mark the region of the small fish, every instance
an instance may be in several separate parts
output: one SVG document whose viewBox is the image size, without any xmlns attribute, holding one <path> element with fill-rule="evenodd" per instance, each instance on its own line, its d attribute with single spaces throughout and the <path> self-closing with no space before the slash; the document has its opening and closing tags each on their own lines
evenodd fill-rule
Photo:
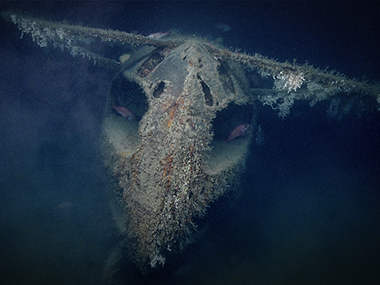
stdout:
<svg viewBox="0 0 380 285">
<path fill-rule="evenodd" d="M 125 107 L 121 106 L 118 106 L 112 105 L 112 108 L 120 114 L 120 115 L 129 120 L 135 120 L 135 115 L 129 110 Z"/>
<path fill-rule="evenodd" d="M 250 125 L 248 124 L 242 124 L 238 126 L 230 133 L 230 134 L 227 140 L 226 141 L 228 142 L 232 140 L 245 134 L 245 133 L 248 129 Z"/>
<path fill-rule="evenodd" d="M 148 35 L 147 37 L 151 39 L 160 39 L 165 36 L 170 34 L 170 31 L 166 31 L 168 32 L 163 33 L 165 32 L 159 32 Z"/>
</svg>

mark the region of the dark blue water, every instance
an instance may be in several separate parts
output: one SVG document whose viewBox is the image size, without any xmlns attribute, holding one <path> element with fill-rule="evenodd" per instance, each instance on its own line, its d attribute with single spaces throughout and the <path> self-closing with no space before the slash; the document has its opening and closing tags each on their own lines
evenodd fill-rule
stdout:
<svg viewBox="0 0 380 285">
<path fill-rule="evenodd" d="M 241 182 L 241 190 L 215 203 L 204 220 L 196 242 L 180 256 L 168 262 L 167 268 L 144 277 L 128 261 L 125 266 L 125 284 L 378 284 L 380 280 L 379 246 L 380 226 L 380 113 L 375 111 L 352 112 L 345 116 L 328 116 L 329 102 L 322 102 L 311 108 L 305 103 L 296 103 L 287 119 L 282 120 L 268 107 L 259 107 L 258 121 L 262 129 L 263 141 L 259 145 L 253 144 Z M 84 59 L 73 58 L 57 49 L 40 49 L 26 36 L 20 41 L 20 32 L 1 20 L 0 25 L 0 210 L 0 284 L 100 284 L 106 259 L 120 240 L 108 204 L 112 181 L 103 165 L 99 154 L 101 122 L 105 100 L 113 75 Z M 379 4 L 350 2 L 281 2 L 159 3 L 91 3 L 67 3 L 2 4 L 1 11 L 13 7 L 48 19 L 61 20 L 96 27 L 133 31 L 144 34 L 175 29 L 182 33 L 222 40 L 226 47 L 238 47 L 250 53 L 257 52 L 282 61 L 295 58 L 323 68 L 328 65 L 352 77 L 374 80 L 380 79 L 379 34 Z"/>
</svg>

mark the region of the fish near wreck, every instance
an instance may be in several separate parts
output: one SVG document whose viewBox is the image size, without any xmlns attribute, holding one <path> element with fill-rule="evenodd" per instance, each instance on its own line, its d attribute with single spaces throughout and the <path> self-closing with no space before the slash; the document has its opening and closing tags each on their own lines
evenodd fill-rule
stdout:
<svg viewBox="0 0 380 285">
<path fill-rule="evenodd" d="M 229 136 L 226 140 L 228 142 L 235 139 L 236 138 L 244 135 L 249 128 L 251 126 L 248 124 L 243 124 L 239 125 L 231 132 Z"/>
<path fill-rule="evenodd" d="M 159 32 L 153 33 L 147 36 L 150 39 L 160 39 L 170 34 L 170 31 L 166 31 L 168 32 Z"/>
<path fill-rule="evenodd" d="M 125 209 L 115 219 L 126 218 L 124 231 L 132 259 L 143 272 L 158 265 L 164 265 L 167 258 L 184 248 L 190 241 L 191 234 L 196 229 L 195 218 L 203 217 L 207 207 L 234 186 L 238 185 L 239 176 L 242 172 L 252 135 L 243 136 L 232 146 L 216 135 L 221 126 L 219 118 L 225 109 L 236 108 L 245 116 L 246 129 L 254 125 L 255 105 L 261 103 L 279 111 L 280 116 L 285 117 L 296 100 L 310 100 L 314 104 L 319 101 L 341 96 L 353 100 L 360 98 L 361 104 L 378 109 L 380 104 L 380 85 L 348 78 L 338 73 L 322 71 L 311 66 L 277 62 L 258 54 L 250 55 L 219 48 L 212 43 L 191 37 L 172 38 L 168 40 L 111 30 L 106 30 L 46 21 L 10 12 L 2 13 L 3 18 L 15 24 L 23 34 L 29 34 L 40 47 L 57 46 L 75 56 L 85 57 L 116 73 L 119 81 L 135 83 L 142 92 L 131 99 L 126 96 L 122 88 L 110 88 L 103 124 L 103 158 L 119 186 L 118 195 L 124 203 Z M 87 50 L 86 44 L 89 40 L 137 47 L 135 53 L 121 62 Z M 114 113 L 112 104 L 130 101 L 141 107 L 142 119 L 138 122 L 126 120 Z M 254 89 L 250 87 L 247 69 L 259 77 Z M 240 129 L 230 140 L 242 134 Z"/>
<path fill-rule="evenodd" d="M 130 110 L 125 107 L 121 106 L 117 106 L 113 105 L 111 107 L 118 113 L 123 117 L 129 120 L 134 120 L 136 119 L 134 114 Z"/>
</svg>

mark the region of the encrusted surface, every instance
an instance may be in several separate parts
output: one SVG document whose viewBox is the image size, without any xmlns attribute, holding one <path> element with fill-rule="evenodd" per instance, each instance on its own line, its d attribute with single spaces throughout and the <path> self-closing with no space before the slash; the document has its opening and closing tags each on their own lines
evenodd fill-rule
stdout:
<svg viewBox="0 0 380 285">
<path fill-rule="evenodd" d="M 156 60 L 162 52 L 162 48 L 154 51 L 138 65 L 124 71 L 126 77 L 139 83 L 147 97 L 148 110 L 139 123 L 138 130 L 133 128 L 133 123 L 127 122 L 113 113 L 106 117 L 104 124 L 105 141 L 111 145 L 105 152 L 107 161 L 123 190 L 123 198 L 127 206 L 127 232 L 135 261 L 143 270 L 149 265 L 154 267 L 165 262 L 165 256 L 168 252 L 182 249 L 189 241 L 189 237 L 196 226 L 193 222 L 193 218 L 202 216 L 210 203 L 232 188 L 234 178 L 243 169 L 250 136 L 228 143 L 224 141 L 213 142 L 213 129 L 212 122 L 218 111 L 227 107 L 229 102 L 248 103 L 248 98 L 243 91 L 245 87 L 237 79 L 226 62 L 221 72 L 221 63 L 209 54 L 206 46 L 198 42 L 190 42 L 171 51 L 165 51 L 165 56 L 160 60 Z M 227 77 L 229 81 L 228 85 L 222 83 Z M 211 77 L 212 73 L 221 75 Z M 152 67 L 152 62 L 158 65 Z"/>
</svg>

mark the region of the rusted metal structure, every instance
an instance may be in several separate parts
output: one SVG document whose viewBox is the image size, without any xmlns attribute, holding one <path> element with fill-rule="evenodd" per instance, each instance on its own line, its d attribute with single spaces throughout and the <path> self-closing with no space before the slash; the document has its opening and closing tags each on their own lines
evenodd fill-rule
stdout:
<svg viewBox="0 0 380 285">
<path fill-rule="evenodd" d="M 255 132 L 255 104 L 260 103 L 266 104 L 279 111 L 279 116 L 286 117 L 295 100 L 310 100 L 311 105 L 324 99 L 340 98 L 343 105 L 350 100 L 359 100 L 375 110 L 380 108 L 380 90 L 379 85 L 348 78 L 337 72 L 317 69 L 307 64 L 281 63 L 257 54 L 249 55 L 224 49 L 202 39 L 173 36 L 158 41 L 144 36 L 117 31 L 91 28 L 41 20 L 6 11 L 2 16 L 17 25 L 23 34 L 29 34 L 40 47 L 51 45 L 68 51 L 74 56 L 82 56 L 109 68 L 117 74 L 111 86 L 103 123 L 103 155 L 105 163 L 111 171 L 120 188 L 119 195 L 124 210 L 115 215 L 125 236 L 133 259 L 143 271 L 165 263 L 165 256 L 171 252 L 179 251 L 188 243 L 195 226 L 194 217 L 202 217 L 210 204 L 238 184 L 239 176 L 243 170 L 250 142 Z M 116 45 L 127 45 L 133 47 L 128 55 L 120 55 L 120 61 L 104 57 L 87 49 L 94 41 L 111 42 Z M 230 142 L 224 141 L 232 129 L 243 122 L 253 125 L 247 135 Z M 138 120 L 127 120 L 115 112 L 112 106 L 123 106 L 135 114 Z M 252 77 L 261 84 L 252 83 Z"/>
</svg>

